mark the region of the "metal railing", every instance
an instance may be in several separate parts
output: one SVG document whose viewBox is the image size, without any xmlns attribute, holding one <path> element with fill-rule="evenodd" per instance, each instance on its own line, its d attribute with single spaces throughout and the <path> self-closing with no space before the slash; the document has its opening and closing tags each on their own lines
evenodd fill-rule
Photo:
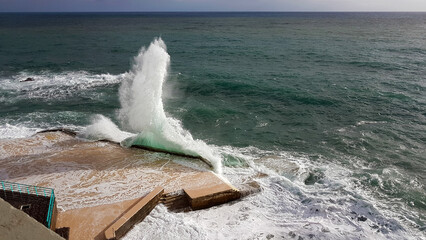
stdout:
<svg viewBox="0 0 426 240">
<path fill-rule="evenodd" d="M 42 187 L 31 185 L 17 183 L 5 181 L 0 181 L 0 189 L 4 191 L 9 191 L 13 193 L 25 194 L 29 194 L 39 196 L 48 197 L 50 198 L 48 211 L 45 225 L 49 228 L 50 228 L 53 211 L 54 207 L 55 199 L 54 189 L 50 188 Z"/>
</svg>

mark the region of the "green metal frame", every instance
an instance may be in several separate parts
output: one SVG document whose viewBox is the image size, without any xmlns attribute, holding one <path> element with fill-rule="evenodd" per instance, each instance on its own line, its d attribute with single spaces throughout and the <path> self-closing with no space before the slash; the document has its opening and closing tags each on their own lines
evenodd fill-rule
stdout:
<svg viewBox="0 0 426 240">
<path fill-rule="evenodd" d="M 50 188 L 42 187 L 31 185 L 17 183 L 5 181 L 1 181 L 1 190 L 6 191 L 17 192 L 26 194 L 30 194 L 39 196 L 50 197 L 48 212 L 45 225 L 49 228 L 50 228 L 54 208 L 55 198 L 54 189 Z"/>
</svg>

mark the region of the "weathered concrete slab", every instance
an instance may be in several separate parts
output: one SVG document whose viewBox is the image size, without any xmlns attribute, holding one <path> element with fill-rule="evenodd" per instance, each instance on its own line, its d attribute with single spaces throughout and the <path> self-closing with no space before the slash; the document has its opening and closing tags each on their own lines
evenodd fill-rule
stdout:
<svg viewBox="0 0 426 240">
<path fill-rule="evenodd" d="M 202 186 L 196 187 L 190 187 L 184 188 L 184 192 L 186 193 L 192 209 L 195 210 L 206 208 L 217 205 L 225 203 L 240 198 L 240 192 L 236 188 L 229 184 L 221 180 L 216 176 L 212 173 L 204 173 L 200 175 L 205 178 L 209 174 L 211 175 L 208 177 L 215 177 L 219 180 L 213 181 L 208 184 Z"/>
<path fill-rule="evenodd" d="M 151 189 L 157 186 L 163 186 L 166 192 L 178 191 L 187 186 L 203 186 L 210 179 L 203 179 L 197 175 L 202 172 L 209 172 L 210 168 L 200 160 L 181 157 L 139 149 L 128 149 L 109 142 L 90 142 L 81 140 L 60 132 L 48 132 L 35 135 L 29 138 L 0 141 L 0 160 L 3 164 L 0 168 L 0 179 L 29 184 L 54 188 L 59 211 L 88 207 L 124 201 L 141 197 L 149 193 Z"/>
<path fill-rule="evenodd" d="M 54 188 L 58 207 L 58 219 L 56 223 L 56 228 L 70 227 L 69 239 L 105 239 L 104 231 L 110 225 L 142 197 L 147 195 L 152 189 L 158 186 L 164 187 L 164 192 L 169 193 L 185 190 L 186 195 L 191 204 L 192 209 L 200 209 L 234 200 L 240 196 L 238 190 L 226 183 L 212 172 L 208 166 L 200 160 L 181 157 L 139 149 L 128 149 L 109 142 L 91 142 L 82 140 L 62 132 L 45 132 L 24 139 L 0 140 L 0 160 L 2 164 L 0 171 L 0 178 L 11 181 Z M 125 222 L 117 222 L 118 225 Z"/>
<path fill-rule="evenodd" d="M 136 203 L 140 199 L 134 199 L 111 204 L 101 205 L 93 207 L 75 209 L 63 212 L 59 212 L 56 224 L 57 228 L 70 227 L 69 238 L 70 240 L 89 239 L 95 239 L 100 240 L 105 239 L 104 234 L 105 228 L 122 215 L 127 210 Z"/>
</svg>

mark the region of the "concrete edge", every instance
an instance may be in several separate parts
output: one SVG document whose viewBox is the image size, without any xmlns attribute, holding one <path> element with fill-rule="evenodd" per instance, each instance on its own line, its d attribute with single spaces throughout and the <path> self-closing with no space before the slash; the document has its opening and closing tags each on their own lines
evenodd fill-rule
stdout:
<svg viewBox="0 0 426 240">
<path fill-rule="evenodd" d="M 189 189 L 183 189 L 184 192 L 189 202 L 192 209 L 197 210 L 203 209 L 222 204 L 241 198 L 241 194 L 239 190 L 230 184 L 224 182 L 222 186 L 227 186 L 222 191 L 212 192 L 200 195 L 198 194 L 190 194 L 195 190 Z M 198 189 L 194 191 L 202 191 L 206 189 Z"/>
<path fill-rule="evenodd" d="M 105 239 L 110 240 L 118 239 L 125 235 L 134 225 L 142 221 L 152 210 L 159 202 L 161 197 L 164 192 L 164 188 L 160 187 L 157 187 L 147 195 L 142 198 L 129 209 L 108 228 L 104 231 Z"/>
</svg>

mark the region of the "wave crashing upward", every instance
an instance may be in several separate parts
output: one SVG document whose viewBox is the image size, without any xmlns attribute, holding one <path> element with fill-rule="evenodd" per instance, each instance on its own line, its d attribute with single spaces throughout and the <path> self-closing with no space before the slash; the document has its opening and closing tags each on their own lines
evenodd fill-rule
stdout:
<svg viewBox="0 0 426 240">
<path fill-rule="evenodd" d="M 185 130 L 179 120 L 166 115 L 163 105 L 162 98 L 163 85 L 166 80 L 170 63 L 170 58 L 165 44 L 161 38 L 157 38 L 152 42 L 148 48 L 143 47 L 134 59 L 133 67 L 121 84 L 119 92 L 119 97 L 121 105 L 118 115 L 121 125 L 125 130 L 135 134 L 132 136 L 124 139 L 118 136 L 111 136 L 111 132 L 106 129 L 112 128 L 109 120 L 105 130 L 110 134 L 102 134 L 99 120 L 103 118 L 97 117 L 91 126 L 87 127 L 84 135 L 88 137 L 94 137 L 98 138 L 102 136 L 115 141 L 119 140 L 124 147 L 140 146 L 163 151 L 196 157 L 200 157 L 209 161 L 216 172 L 221 173 L 221 157 L 215 154 L 211 148 L 203 141 L 194 139 L 189 131 Z M 129 136 L 125 134 L 118 134 L 121 136 Z M 104 123 L 108 121 L 103 120 Z M 91 127 L 94 125 L 98 127 Z"/>
</svg>

